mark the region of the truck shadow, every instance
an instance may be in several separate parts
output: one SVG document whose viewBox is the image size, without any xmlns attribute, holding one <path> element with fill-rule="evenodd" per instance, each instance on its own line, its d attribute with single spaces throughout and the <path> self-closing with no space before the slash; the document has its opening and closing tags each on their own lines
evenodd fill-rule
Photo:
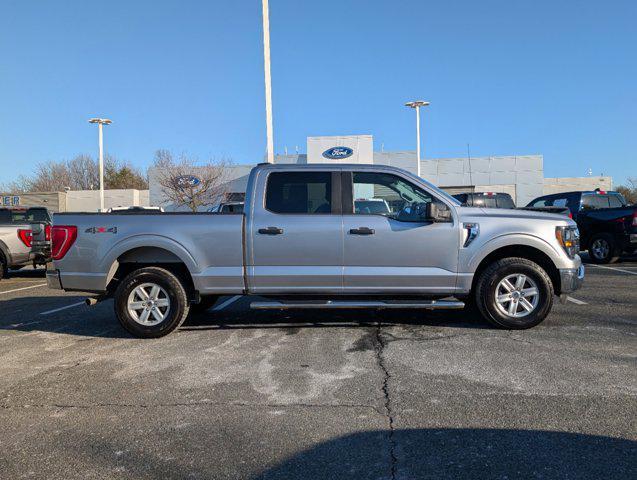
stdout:
<svg viewBox="0 0 637 480">
<path fill-rule="evenodd" d="M 7 278 L 17 278 L 32 279 L 30 278 L 39 279 L 44 279 L 46 276 L 46 269 L 42 268 L 33 269 L 32 267 L 26 267 L 22 269 L 16 270 L 10 269 Z"/>
<path fill-rule="evenodd" d="M 245 307 L 227 311 L 217 312 L 210 310 L 190 316 L 180 329 L 181 331 L 214 329 L 223 330 L 246 329 L 286 329 L 292 334 L 301 329 L 324 328 L 353 328 L 360 327 L 402 325 L 430 327 L 440 327 L 470 329 L 485 329 L 494 328 L 482 319 L 479 314 L 467 311 L 433 311 L 406 309 L 379 310 L 375 309 L 333 310 L 290 310 L 278 311 L 250 310 Z"/>
<path fill-rule="evenodd" d="M 279 311 L 249 310 L 249 304 L 254 298 L 248 297 L 234 304 L 232 309 L 191 314 L 178 331 L 219 330 L 281 329 L 290 336 L 304 329 L 329 328 L 361 328 L 381 325 L 385 326 L 400 325 L 425 328 L 436 327 L 471 329 L 488 329 L 493 327 L 480 318 L 479 314 L 459 311 L 387 310 L 362 309 L 333 311 L 319 310 L 293 310 Z M 85 296 L 66 296 L 62 305 L 59 297 L 29 296 L 0 301 L 0 308 L 5 314 L 0 314 L 0 336 L 3 331 L 44 332 L 85 337 L 108 338 L 134 338 L 121 327 L 114 314 L 112 300 L 107 300 L 93 307 L 74 305 L 84 301 Z"/>
</svg>

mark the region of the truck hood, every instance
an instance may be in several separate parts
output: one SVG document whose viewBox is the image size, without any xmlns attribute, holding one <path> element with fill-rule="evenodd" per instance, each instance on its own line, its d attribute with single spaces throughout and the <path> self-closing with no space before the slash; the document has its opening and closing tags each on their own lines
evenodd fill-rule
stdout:
<svg viewBox="0 0 637 480">
<path fill-rule="evenodd" d="M 469 216 L 470 217 L 484 217 L 497 219 L 498 218 L 505 219 L 509 218 L 514 219 L 540 220 L 549 221 L 556 224 L 569 225 L 576 225 L 574 221 L 564 215 L 542 212 L 536 212 L 528 210 L 512 209 L 485 208 L 473 207 L 458 207 L 458 211 L 461 217 Z"/>
</svg>

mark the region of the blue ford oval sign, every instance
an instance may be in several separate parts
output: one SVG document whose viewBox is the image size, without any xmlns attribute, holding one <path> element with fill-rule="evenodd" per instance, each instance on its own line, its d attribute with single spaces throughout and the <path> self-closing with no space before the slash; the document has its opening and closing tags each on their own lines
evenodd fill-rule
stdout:
<svg viewBox="0 0 637 480">
<path fill-rule="evenodd" d="M 175 185 L 180 188 L 189 188 L 194 187 L 200 184 L 201 180 L 197 177 L 193 175 L 184 175 L 175 178 Z"/>
<path fill-rule="evenodd" d="M 322 156 L 329 159 L 343 159 L 352 156 L 353 152 L 351 148 L 339 146 L 338 147 L 334 147 L 327 150 L 322 153 Z"/>
</svg>

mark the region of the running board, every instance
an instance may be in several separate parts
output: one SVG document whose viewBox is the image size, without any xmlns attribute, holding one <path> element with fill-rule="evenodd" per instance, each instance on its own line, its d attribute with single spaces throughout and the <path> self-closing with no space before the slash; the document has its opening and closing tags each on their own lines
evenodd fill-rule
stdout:
<svg viewBox="0 0 637 480">
<path fill-rule="evenodd" d="M 278 301 L 262 302 L 253 302 L 249 305 L 251 309 L 275 309 L 279 310 L 286 309 L 379 309 L 460 309 L 464 308 L 465 304 L 459 301 L 438 300 L 428 301 L 407 301 L 403 302 L 397 301 L 393 302 L 377 301 L 296 301 L 282 302 Z"/>
</svg>

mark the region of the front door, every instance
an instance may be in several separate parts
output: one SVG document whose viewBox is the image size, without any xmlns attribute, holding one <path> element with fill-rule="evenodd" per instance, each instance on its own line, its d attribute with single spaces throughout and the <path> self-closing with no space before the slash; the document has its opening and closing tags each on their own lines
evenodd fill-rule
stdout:
<svg viewBox="0 0 637 480">
<path fill-rule="evenodd" d="M 256 192 L 255 198 L 265 198 L 264 204 L 252 205 L 254 215 L 246 237 L 252 242 L 248 264 L 248 280 L 250 290 L 255 293 L 342 293 L 342 279 L 343 239 L 340 193 L 340 171 L 336 173 L 326 170 L 309 171 L 305 167 L 302 171 L 266 171 L 265 192 Z"/>
<path fill-rule="evenodd" d="M 450 208 L 434 194 L 402 177 L 391 173 L 368 171 L 344 172 L 342 181 L 344 194 L 343 211 L 344 252 L 344 292 L 349 293 L 381 293 L 432 294 L 453 292 L 456 284 L 458 262 L 459 228 L 452 214 L 449 222 L 442 223 L 424 222 L 419 213 L 426 203 L 434 201 L 443 207 Z"/>
</svg>

